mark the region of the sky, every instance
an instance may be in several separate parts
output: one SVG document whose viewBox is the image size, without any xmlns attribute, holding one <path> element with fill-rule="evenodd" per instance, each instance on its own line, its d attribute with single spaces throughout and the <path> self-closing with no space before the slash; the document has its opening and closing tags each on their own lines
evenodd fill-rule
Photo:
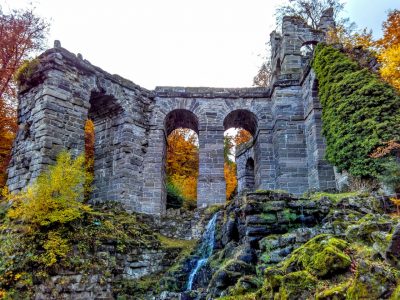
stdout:
<svg viewBox="0 0 400 300">
<path fill-rule="evenodd" d="M 286 0 L 108 0 L 0 0 L 0 5 L 5 13 L 8 9 L 28 7 L 28 3 L 32 2 L 37 14 L 47 19 L 51 25 L 48 41 L 49 49 L 55 39 L 60 40 L 63 47 L 74 53 L 81 53 L 85 59 L 112 74 L 118 74 L 148 89 L 152 89 L 156 86 L 199 86 L 222 87 L 251 87 L 253 78 L 265 58 L 269 33 L 276 28 L 274 14 L 275 8 Z M 388 9 L 400 8 L 400 0 L 347 0 L 344 13 L 361 28 L 367 27 L 373 29 L 375 37 L 381 36 L 381 24 L 386 18 Z"/>
</svg>

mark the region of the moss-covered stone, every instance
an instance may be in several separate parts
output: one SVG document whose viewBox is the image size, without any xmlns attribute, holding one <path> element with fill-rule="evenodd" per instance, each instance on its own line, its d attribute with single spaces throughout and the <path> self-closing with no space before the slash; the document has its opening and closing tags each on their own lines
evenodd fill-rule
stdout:
<svg viewBox="0 0 400 300">
<path fill-rule="evenodd" d="M 392 292 L 393 288 L 399 276 L 399 272 L 388 266 L 374 261 L 365 260 L 363 261 L 359 261 L 356 274 L 349 287 L 346 295 L 347 299 L 387 299 Z"/>
<path fill-rule="evenodd" d="M 327 235 L 319 235 L 308 242 L 301 247 L 295 250 L 287 261 L 284 262 L 283 267 L 284 271 L 290 271 L 305 270 L 316 276 L 323 278 L 330 274 L 335 274 L 345 270 L 351 265 L 351 260 L 349 256 L 343 252 L 348 245 L 348 243 L 343 240 Z"/>
<path fill-rule="evenodd" d="M 316 295 L 316 300 L 345 300 L 346 298 L 346 294 L 348 287 L 350 283 L 347 281 L 333 287 L 331 287 L 321 292 Z"/>
<path fill-rule="evenodd" d="M 282 277 L 280 286 L 278 292 L 274 294 L 274 299 L 305 299 L 312 294 L 312 291 L 315 287 L 317 283 L 317 279 L 310 274 L 306 271 L 296 271 L 298 272 L 293 272 L 286 275 Z"/>
<path fill-rule="evenodd" d="M 399 283 L 393 292 L 390 298 L 390 300 L 396 300 L 400 299 L 400 283 Z"/>
</svg>

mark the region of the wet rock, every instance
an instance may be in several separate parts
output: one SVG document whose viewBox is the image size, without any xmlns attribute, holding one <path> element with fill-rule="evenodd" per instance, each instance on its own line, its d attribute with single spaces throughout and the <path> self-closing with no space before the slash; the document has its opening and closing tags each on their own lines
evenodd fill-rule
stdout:
<svg viewBox="0 0 400 300">
<path fill-rule="evenodd" d="M 400 267 L 400 222 L 395 228 L 393 234 L 391 238 L 385 254 L 388 261 L 394 266 Z"/>
</svg>

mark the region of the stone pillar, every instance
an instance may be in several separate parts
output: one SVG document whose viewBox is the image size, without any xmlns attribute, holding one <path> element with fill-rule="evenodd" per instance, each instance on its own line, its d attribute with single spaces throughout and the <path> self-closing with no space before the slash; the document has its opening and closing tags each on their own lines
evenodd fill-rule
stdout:
<svg viewBox="0 0 400 300">
<path fill-rule="evenodd" d="M 276 189 L 276 162 L 274 157 L 274 153 L 272 135 L 271 130 L 261 128 L 258 132 L 255 142 L 254 147 L 254 161 L 255 167 L 254 171 L 255 175 L 255 189 L 270 190 Z"/>
<path fill-rule="evenodd" d="M 305 120 L 305 133 L 307 149 L 307 160 L 308 172 L 309 188 L 312 190 L 317 190 L 330 191 L 335 190 L 336 186 L 334 168 L 324 159 L 326 147 L 324 139 L 322 135 L 322 107 L 319 101 L 316 83 L 315 73 L 312 70 L 305 79 L 303 83 L 304 118 Z"/>
<path fill-rule="evenodd" d="M 273 96 L 273 113 L 276 119 L 273 131 L 273 137 L 274 151 L 276 162 L 276 189 L 281 189 L 296 194 L 301 194 L 308 190 L 308 177 L 307 160 L 306 145 L 304 133 L 304 121 L 301 89 L 297 86 L 289 87 L 276 87 Z"/>
<path fill-rule="evenodd" d="M 83 91 L 79 94 L 74 92 L 78 87 L 66 77 L 64 73 L 57 70 L 51 70 L 46 74 L 48 78 L 45 82 L 19 94 L 19 102 L 18 117 L 19 131 L 13 147 L 12 158 L 8 170 L 8 178 L 7 185 L 11 191 L 18 191 L 32 183 L 42 171 L 46 169 L 48 165 L 53 164 L 58 153 L 64 149 L 71 151 L 75 155 L 84 152 L 84 126 L 89 106 L 89 92 Z"/>
<path fill-rule="evenodd" d="M 151 129 L 148 138 L 149 143 L 147 150 L 146 157 L 143 164 L 143 194 L 140 212 L 151 214 L 163 214 L 166 209 L 166 200 L 165 177 L 165 167 L 166 145 L 165 133 L 163 129 Z"/>
<path fill-rule="evenodd" d="M 240 145 L 236 148 L 236 153 L 235 158 L 237 170 L 236 172 L 237 178 L 238 183 L 237 188 L 239 194 L 243 192 L 248 189 L 246 178 L 247 177 L 246 166 L 247 162 L 251 157 L 254 161 L 254 154 L 253 141 L 250 141 L 250 142 Z M 255 170 L 253 170 L 253 181 L 255 174 Z"/>
<path fill-rule="evenodd" d="M 215 204 L 223 204 L 226 200 L 226 185 L 224 175 L 224 128 L 218 129 L 217 128 L 211 129 L 208 126 L 207 130 L 199 130 L 199 172 L 197 194 L 197 207 L 203 207 Z"/>
</svg>

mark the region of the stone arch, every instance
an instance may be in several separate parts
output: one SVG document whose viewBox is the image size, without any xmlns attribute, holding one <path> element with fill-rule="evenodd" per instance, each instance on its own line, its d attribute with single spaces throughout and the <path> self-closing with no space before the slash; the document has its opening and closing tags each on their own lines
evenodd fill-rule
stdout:
<svg viewBox="0 0 400 300">
<path fill-rule="evenodd" d="M 174 130 L 178 128 L 186 128 L 190 129 L 194 131 L 198 134 L 199 132 L 199 122 L 197 116 L 192 112 L 186 109 L 175 109 L 171 111 L 165 116 L 164 123 L 165 133 L 167 137 L 173 130 Z"/>
<path fill-rule="evenodd" d="M 167 113 L 164 118 L 164 132 L 165 136 L 164 149 L 162 156 L 162 168 L 161 172 L 162 176 L 162 201 L 161 199 L 162 206 L 162 210 L 166 209 L 168 204 L 167 202 L 168 200 L 166 188 L 167 179 L 166 174 L 166 163 L 168 148 L 167 149 L 168 141 L 168 136 L 175 130 L 181 128 L 194 130 L 198 137 L 199 133 L 199 122 L 197 116 L 189 110 L 180 108 L 179 109 L 175 109 Z M 196 167 L 199 168 L 199 166 Z"/>
<path fill-rule="evenodd" d="M 122 126 L 122 121 L 123 109 L 115 97 L 102 93 L 92 92 L 89 102 L 90 106 L 88 112 L 88 119 L 93 120 L 95 131 L 94 156 L 94 185 L 96 188 L 92 195 L 91 200 L 95 202 L 102 199 L 113 200 L 119 200 L 119 194 L 116 190 L 117 186 L 115 180 L 118 176 L 118 168 L 116 168 L 115 163 L 119 155 L 118 153 L 123 151 L 120 146 L 120 142 L 119 137 Z"/>
<path fill-rule="evenodd" d="M 257 133 L 258 129 L 258 120 L 256 115 L 252 112 L 248 110 L 244 109 L 238 109 L 230 112 L 225 118 L 223 122 L 224 129 L 226 130 L 230 128 L 242 128 L 248 131 L 249 132 L 255 137 Z"/>
<path fill-rule="evenodd" d="M 255 183 L 254 164 L 254 159 L 251 157 L 249 157 L 246 162 L 244 179 L 245 183 L 245 189 L 250 190 L 250 191 L 254 190 Z"/>
</svg>

